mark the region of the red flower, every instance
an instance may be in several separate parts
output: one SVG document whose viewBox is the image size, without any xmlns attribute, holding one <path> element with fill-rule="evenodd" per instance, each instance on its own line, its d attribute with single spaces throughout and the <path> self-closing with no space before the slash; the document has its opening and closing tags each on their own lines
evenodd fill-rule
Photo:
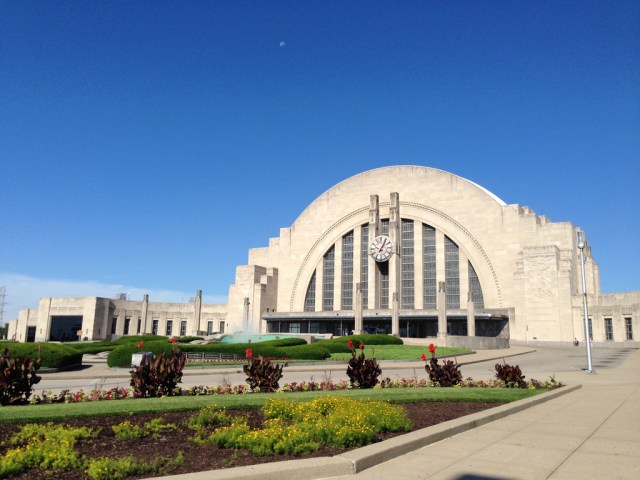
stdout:
<svg viewBox="0 0 640 480">
<path fill-rule="evenodd" d="M 247 348 L 245 353 L 247 358 L 249 358 L 253 356 L 253 353 L 251 349 L 249 348 Z"/>
<path fill-rule="evenodd" d="M 426 361 L 426 356 L 423 352 L 420 356 L 421 360 Z"/>
<path fill-rule="evenodd" d="M 140 341 L 137 343 L 137 347 L 140 349 L 142 349 L 143 345 L 144 345 L 144 341 Z"/>
<path fill-rule="evenodd" d="M 364 344 L 362 343 L 360 343 L 359 347 L 362 351 L 364 348 Z"/>
<path fill-rule="evenodd" d="M 173 344 L 177 343 L 177 342 L 176 338 L 172 338 L 168 341 L 171 341 L 169 342 Z"/>
<path fill-rule="evenodd" d="M 353 349 L 353 342 L 350 338 L 347 342 L 349 348 L 352 349 Z"/>
<path fill-rule="evenodd" d="M 436 346 L 434 344 L 430 344 L 429 347 L 429 352 L 433 354 L 436 350 Z"/>
</svg>

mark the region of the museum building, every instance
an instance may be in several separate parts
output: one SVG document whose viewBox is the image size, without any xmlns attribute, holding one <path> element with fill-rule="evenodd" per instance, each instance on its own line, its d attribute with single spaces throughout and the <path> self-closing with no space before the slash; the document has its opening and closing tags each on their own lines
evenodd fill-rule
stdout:
<svg viewBox="0 0 640 480">
<path fill-rule="evenodd" d="M 19 318 L 9 323 L 9 338 L 24 341 L 99 340 L 143 333 L 177 336 L 223 333 L 326 334 L 341 335 L 346 332 L 387 333 L 414 340 L 429 339 L 443 345 L 479 348 L 504 348 L 510 344 L 568 344 L 585 338 L 581 262 L 583 252 L 589 314 L 589 335 L 596 344 L 640 347 L 640 291 L 606 294 L 600 292 L 599 272 L 587 241 L 580 250 L 576 234 L 581 230 L 570 222 L 554 222 L 522 205 L 509 205 L 479 185 L 448 172 L 422 166 L 392 166 L 359 173 L 329 189 L 308 206 L 289 228 L 281 228 L 279 237 L 270 239 L 267 247 L 249 249 L 247 265 L 237 266 L 235 281 L 229 288 L 228 304 L 203 304 L 200 290 L 189 303 L 152 303 L 146 295 L 140 302 L 123 297 L 41 298 L 38 308 L 20 310 Z"/>
</svg>

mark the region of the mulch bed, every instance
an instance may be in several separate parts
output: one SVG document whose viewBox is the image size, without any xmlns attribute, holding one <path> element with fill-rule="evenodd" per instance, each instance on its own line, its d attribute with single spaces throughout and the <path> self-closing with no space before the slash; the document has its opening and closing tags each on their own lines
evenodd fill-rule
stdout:
<svg viewBox="0 0 640 480">
<path fill-rule="evenodd" d="M 101 428 L 101 432 L 98 437 L 81 442 L 76 448 L 80 455 L 91 458 L 107 456 L 116 458 L 133 455 L 139 459 L 150 461 L 159 456 L 168 456 L 175 457 L 178 451 L 182 451 L 185 461 L 182 466 L 164 474 L 178 474 L 305 458 L 331 456 L 345 452 L 340 448 L 323 447 L 311 454 L 295 456 L 287 455 L 260 457 L 241 450 L 221 449 L 211 445 L 198 445 L 188 440 L 193 432 L 186 427 L 165 431 L 157 438 L 148 437 L 133 441 L 122 441 L 116 439 L 111 427 L 126 420 L 132 423 L 142 425 L 150 420 L 160 417 L 167 423 L 173 423 L 179 426 L 183 425 L 194 412 L 186 411 L 161 414 L 143 414 L 132 416 L 97 417 L 69 420 L 62 422 L 71 426 Z M 500 405 L 496 403 L 464 402 L 430 402 L 403 405 L 415 431 L 423 428 Z M 49 479 L 82 480 L 90 478 L 82 470 L 73 470 L 62 472 L 48 472 L 40 470 L 32 470 L 10 479 L 39 480 Z M 251 427 L 260 427 L 262 419 L 256 408 L 251 410 L 227 410 L 231 414 L 249 415 Z M 19 424 L 0 424 L 0 440 L 9 439 L 19 428 Z M 382 441 L 400 434 L 382 434 L 375 441 Z M 148 474 L 130 479 L 149 478 L 153 474 Z M 7 449 L 0 447 L 0 455 Z"/>
</svg>

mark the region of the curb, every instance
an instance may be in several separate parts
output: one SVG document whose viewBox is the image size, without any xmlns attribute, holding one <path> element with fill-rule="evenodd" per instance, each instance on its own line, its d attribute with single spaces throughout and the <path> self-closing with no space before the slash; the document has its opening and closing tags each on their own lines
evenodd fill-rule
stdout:
<svg viewBox="0 0 640 480">
<path fill-rule="evenodd" d="M 358 473 L 372 467 L 421 448 L 529 408 L 549 401 L 582 388 L 581 384 L 571 386 L 565 386 L 536 396 L 513 402 L 409 433 L 334 456 L 270 463 L 219 470 L 206 471 L 154 478 L 162 480 L 207 480 L 211 479 L 230 480 L 283 480 L 311 480 Z"/>
</svg>

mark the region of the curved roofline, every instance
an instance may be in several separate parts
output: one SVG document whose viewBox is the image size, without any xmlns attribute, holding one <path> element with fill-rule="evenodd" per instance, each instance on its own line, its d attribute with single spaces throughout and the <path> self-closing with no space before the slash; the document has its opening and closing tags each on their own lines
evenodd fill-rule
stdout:
<svg viewBox="0 0 640 480">
<path fill-rule="evenodd" d="M 299 218 L 303 216 L 304 212 L 314 203 L 329 192 L 344 183 L 349 181 L 354 178 L 367 173 L 382 170 L 405 167 L 410 168 L 418 168 L 440 172 L 456 177 L 474 186 L 486 194 L 494 200 L 501 206 L 505 206 L 508 204 L 499 197 L 487 189 L 468 179 L 450 172 L 440 169 L 419 165 L 409 165 L 404 164 L 400 165 L 393 165 L 369 169 L 353 175 L 339 182 L 323 192 L 314 199 L 298 216 L 293 223 L 295 224 Z"/>
</svg>

